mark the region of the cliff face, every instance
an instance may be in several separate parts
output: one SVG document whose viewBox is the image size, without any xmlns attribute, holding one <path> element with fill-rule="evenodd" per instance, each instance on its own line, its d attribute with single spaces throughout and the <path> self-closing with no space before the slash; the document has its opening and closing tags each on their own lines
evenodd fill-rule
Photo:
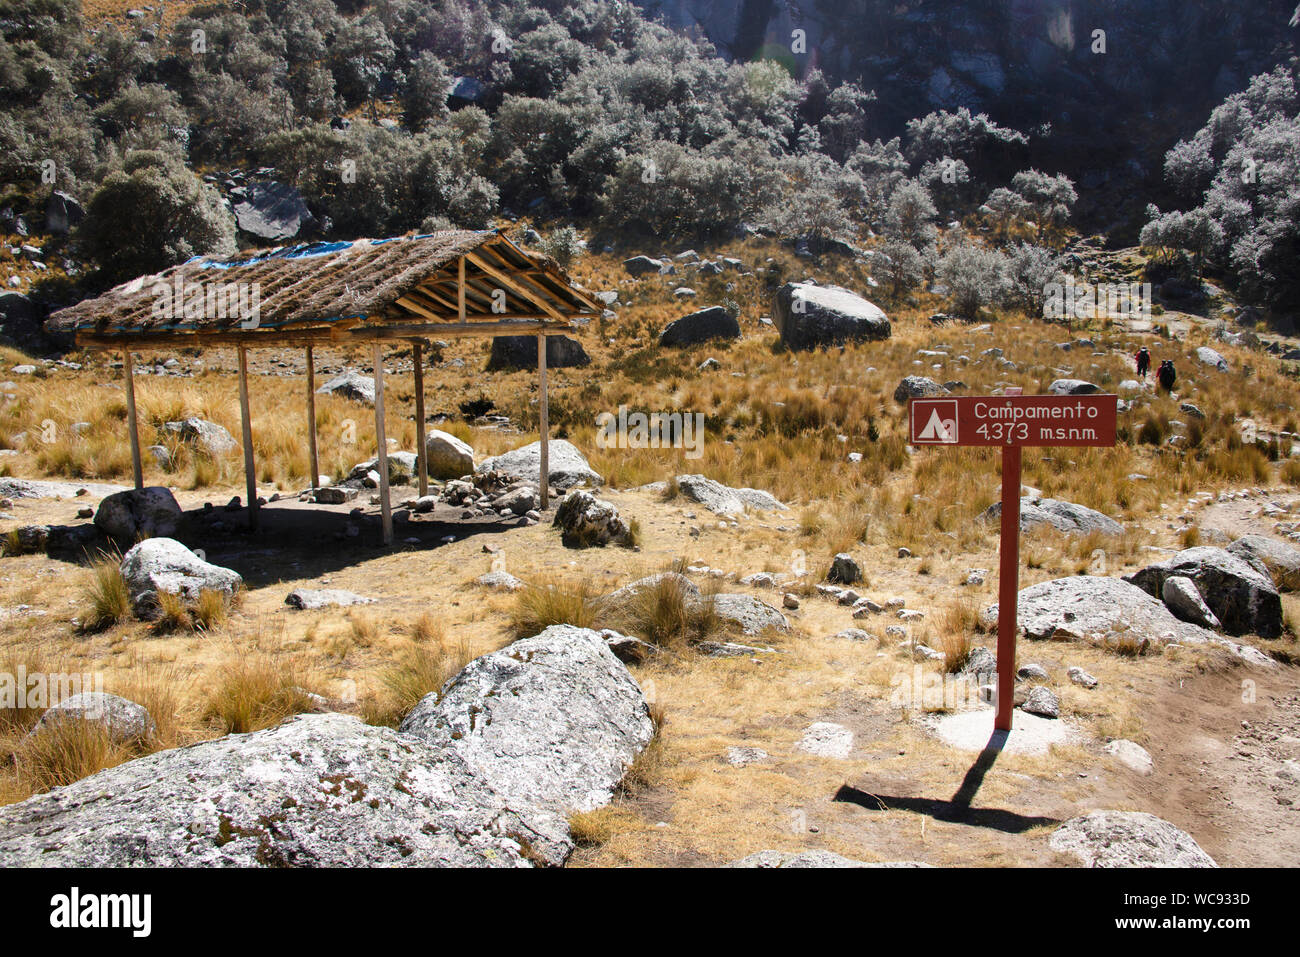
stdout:
<svg viewBox="0 0 1300 957">
<path fill-rule="evenodd" d="M 1295 54 L 1299 30 L 1289 26 L 1296 0 L 1255 0 L 1249 4 L 1213 0 L 913 0 L 642 0 L 641 7 L 674 28 L 698 31 L 714 43 L 721 55 L 738 60 L 775 55 L 802 75 L 814 67 L 837 79 L 853 80 L 879 94 L 874 110 L 880 136 L 900 132 L 907 119 L 938 109 L 968 108 L 989 113 L 996 121 L 1030 131 L 1050 122 L 1052 134 L 1033 138 L 1032 161 L 1073 173 L 1085 194 L 1140 185 L 1159 191 L 1162 153 L 1178 139 L 1195 131 L 1224 96 L 1244 88 L 1250 77 Z M 791 52 L 794 30 L 805 30 L 806 53 Z M 1105 214 L 1105 197 L 1092 196 L 1094 212 Z"/>
</svg>

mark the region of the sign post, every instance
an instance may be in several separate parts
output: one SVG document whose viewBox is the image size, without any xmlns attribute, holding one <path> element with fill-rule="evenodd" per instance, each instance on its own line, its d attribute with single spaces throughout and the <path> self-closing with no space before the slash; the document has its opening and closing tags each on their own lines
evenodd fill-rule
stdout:
<svg viewBox="0 0 1300 957">
<path fill-rule="evenodd" d="M 1116 443 L 1117 397 L 1113 395 L 1064 396 L 1024 396 L 1019 389 L 1008 389 L 1001 396 L 972 396 L 912 399 L 909 404 L 910 441 L 915 446 L 1001 447 L 1002 451 L 997 668 L 998 682 L 995 730 L 1011 731 L 1014 698 L 1019 561 L 1022 448 L 1027 447 L 1071 446 L 1076 447 L 1110 447 Z"/>
</svg>

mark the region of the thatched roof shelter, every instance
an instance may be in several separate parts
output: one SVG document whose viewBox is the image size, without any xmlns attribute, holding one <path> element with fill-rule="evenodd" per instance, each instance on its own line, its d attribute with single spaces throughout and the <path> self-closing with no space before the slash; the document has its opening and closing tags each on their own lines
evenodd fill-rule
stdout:
<svg viewBox="0 0 1300 957">
<path fill-rule="evenodd" d="M 496 231 L 446 231 L 420 236 L 315 243 L 251 252 L 229 259 L 196 258 L 159 273 L 140 277 L 54 314 L 46 324 L 52 332 L 75 335 L 77 343 L 91 347 L 174 346 L 184 341 L 249 345 L 335 343 L 454 334 L 496 335 L 568 328 L 571 318 L 598 316 L 602 308 L 548 257 L 524 251 Z"/>
<path fill-rule="evenodd" d="M 238 350 L 243 442 L 251 526 L 257 527 L 257 500 L 247 383 L 247 347 L 306 347 L 308 436 L 312 485 L 317 486 L 313 345 L 373 344 L 376 424 L 385 544 L 392 542 L 384 411 L 382 343 L 395 340 L 408 340 L 413 346 L 417 421 L 424 433 L 423 345 L 429 337 L 537 335 L 543 463 L 539 480 L 543 508 L 547 499 L 547 414 L 545 337 L 571 329 L 571 319 L 598 317 L 602 307 L 549 257 L 521 249 L 497 231 L 452 230 L 417 236 L 312 243 L 246 253 L 227 259 L 198 257 L 156 274 L 143 276 L 51 315 L 46 328 L 91 349 L 122 349 L 135 487 L 143 484 L 133 382 L 132 350 L 230 344 Z M 428 494 L 426 451 L 422 440 L 418 449 L 420 494 Z"/>
</svg>

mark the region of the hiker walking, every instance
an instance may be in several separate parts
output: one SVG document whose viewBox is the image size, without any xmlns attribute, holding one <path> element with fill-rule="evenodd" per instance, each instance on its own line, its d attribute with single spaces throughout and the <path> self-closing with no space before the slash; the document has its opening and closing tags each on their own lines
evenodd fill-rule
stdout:
<svg viewBox="0 0 1300 957">
<path fill-rule="evenodd" d="M 1172 360 L 1162 360 L 1162 362 L 1157 373 L 1157 377 L 1160 385 L 1167 393 L 1171 393 L 1176 380 L 1176 372 Z"/>
<path fill-rule="evenodd" d="M 1145 380 L 1149 370 L 1151 358 L 1147 347 L 1142 346 L 1135 357 L 1136 371 L 1140 379 Z"/>
</svg>

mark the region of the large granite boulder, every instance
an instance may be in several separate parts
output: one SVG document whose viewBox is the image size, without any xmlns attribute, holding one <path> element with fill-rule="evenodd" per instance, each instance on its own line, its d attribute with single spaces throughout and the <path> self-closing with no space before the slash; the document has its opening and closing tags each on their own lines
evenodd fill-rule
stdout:
<svg viewBox="0 0 1300 957">
<path fill-rule="evenodd" d="M 760 635 L 770 630 L 782 633 L 790 631 L 789 622 L 782 613 L 770 605 L 750 595 L 742 594 L 717 594 L 711 598 L 713 612 L 722 623 L 736 628 L 746 635 Z"/>
<path fill-rule="evenodd" d="M 1270 537 L 1258 535 L 1247 535 L 1231 543 L 1225 550 L 1249 564 L 1258 571 L 1272 578 L 1276 587 L 1281 591 L 1292 591 L 1300 589 L 1300 551 Z"/>
<path fill-rule="evenodd" d="M 1074 576 L 1035 584 L 1019 591 L 1017 609 L 1018 624 L 1027 638 L 1034 640 L 1088 640 L 1095 635 L 1130 635 L 1158 647 L 1171 642 L 1192 646 L 1218 645 L 1246 661 L 1268 667 L 1272 661 L 1257 649 L 1230 641 L 1208 630 L 1177 618 L 1163 602 L 1140 588 L 1120 578 Z M 998 607 L 996 603 L 981 611 L 981 622 L 987 627 L 996 626 Z"/>
<path fill-rule="evenodd" d="M 562 543 L 569 547 L 582 548 L 628 543 L 630 535 L 629 525 L 621 517 L 616 507 L 585 490 L 573 490 L 568 493 L 556 509 L 553 526 L 561 530 Z"/>
<path fill-rule="evenodd" d="M 1083 816 L 1070 819 L 1054 831 L 1048 843 L 1052 850 L 1075 857 L 1083 866 L 1107 868 L 1214 868 L 1218 865 L 1197 843 L 1194 838 L 1169 822 L 1146 812 L 1095 811 Z"/>
<path fill-rule="evenodd" d="M 594 471 L 579 450 L 568 441 L 560 439 L 551 439 L 548 444 L 548 468 L 550 485 L 562 491 L 579 484 L 585 484 L 595 487 L 603 484 L 603 477 Z M 500 472 L 514 479 L 539 480 L 541 443 L 535 442 L 530 444 L 487 459 L 480 463 L 475 471 L 479 474 L 495 471 Z"/>
<path fill-rule="evenodd" d="M 0 809 L 0 866 L 127 867 L 516 867 L 562 863 L 572 848 L 563 821 L 534 809 L 531 800 L 512 808 L 455 749 L 432 745 L 390 729 L 365 725 L 357 717 L 330 713 L 298 716 L 272 729 L 220 738 L 135 759 L 43 795 Z"/>
<path fill-rule="evenodd" d="M 866 299 L 838 286 L 823 286 L 806 283 L 787 283 L 778 290 L 773 317 L 783 342 L 792 350 L 808 350 L 848 342 L 888 339 L 891 334 L 890 320 L 880 308 Z"/>
<path fill-rule="evenodd" d="M 1047 525 L 1067 534 L 1086 535 L 1093 532 L 1116 536 L 1123 534 L 1124 528 L 1119 522 L 1095 510 L 1074 503 L 1051 499 L 1035 499 L 1022 498 L 1020 505 L 1020 527 L 1023 532 Z M 982 517 L 987 521 L 1001 521 L 1001 502 L 996 502 L 983 512 Z"/>
<path fill-rule="evenodd" d="M 741 332 L 739 323 L 724 306 L 712 306 L 684 316 L 668 324 L 661 333 L 660 345 L 664 347 L 679 347 L 693 345 L 716 339 L 740 339 Z"/>
<path fill-rule="evenodd" d="M 1182 576 L 1194 582 L 1201 596 L 1229 634 L 1240 635 L 1251 633 L 1267 638 L 1278 637 L 1282 631 L 1282 611 L 1280 597 L 1271 579 L 1243 560 L 1221 548 L 1209 546 L 1199 546 L 1181 551 L 1165 561 L 1148 566 L 1124 578 L 1153 596 L 1162 596 L 1165 579 L 1174 576 Z"/>
<path fill-rule="evenodd" d="M 1093 383 L 1082 380 L 1065 378 L 1053 381 L 1050 385 L 1048 390 L 1049 394 L 1063 396 L 1096 394 L 1101 391 L 1099 387 Z"/>
<path fill-rule="evenodd" d="M 488 369 L 536 369 L 538 364 L 537 336 L 525 335 L 521 336 L 498 336 L 493 339 L 488 365 Z M 590 364 L 590 358 L 579 341 L 567 336 L 546 336 L 546 358 L 548 368 L 584 367 Z"/>
<path fill-rule="evenodd" d="M 472 474 L 474 470 L 474 450 L 469 444 L 449 433 L 435 429 L 428 432 L 426 439 L 426 452 L 428 475 L 433 478 L 444 479 L 453 479 Z"/>
<path fill-rule="evenodd" d="M 374 404 L 376 395 L 375 382 L 374 378 L 352 370 L 348 370 L 328 381 L 317 389 L 317 393 L 334 395 L 354 401 Z"/>
<path fill-rule="evenodd" d="M 221 425 L 196 417 L 191 417 L 181 421 L 168 422 L 164 424 L 164 431 L 177 435 L 180 439 L 213 456 L 223 455 L 234 451 L 240 447 L 228 430 Z"/>
<path fill-rule="evenodd" d="M 171 491 L 164 487 L 146 487 L 141 489 L 130 489 L 109 495 L 101 501 L 94 517 L 94 523 L 104 534 L 124 542 L 133 541 L 142 536 L 172 537 L 182 525 L 183 513 Z"/>
<path fill-rule="evenodd" d="M 553 625 L 540 633 L 472 661 L 437 694 L 426 695 L 403 722 L 399 730 L 442 751 L 453 752 L 511 806 L 536 806 L 560 812 L 591 810 L 608 803 L 629 766 L 655 735 L 646 696 L 597 631 L 566 625 Z"/>
<path fill-rule="evenodd" d="M 194 603 L 202 591 L 215 591 L 231 597 L 243 584 L 241 576 L 232 570 L 205 561 L 181 543 L 169 538 L 150 538 L 137 544 L 123 556 L 120 567 L 128 589 L 133 610 L 140 617 L 151 617 L 157 612 L 158 594 L 162 592 L 181 596 L 187 604 Z"/>
<path fill-rule="evenodd" d="M 947 395 L 950 390 L 929 378 L 921 376 L 906 376 L 899 384 L 894 393 L 894 400 L 901 404 L 906 403 L 909 399 Z"/>
<path fill-rule="evenodd" d="M 103 726 L 112 740 L 121 743 L 139 742 L 156 733 L 156 723 L 145 707 L 128 699 L 105 692 L 82 692 L 63 699 L 45 711 L 31 731 L 34 735 L 65 721 L 85 721 Z"/>
<path fill-rule="evenodd" d="M 271 181 L 254 183 L 233 188 L 229 193 L 236 224 L 241 231 L 261 240 L 276 243 L 296 238 L 304 229 L 314 224 L 315 220 L 298 190 L 289 184 Z"/>
<path fill-rule="evenodd" d="M 740 514 L 749 508 L 758 511 L 787 510 L 786 506 L 766 491 L 749 488 L 731 488 L 699 474 L 676 475 L 675 482 L 680 493 L 689 500 L 696 502 L 717 514 Z"/>
<path fill-rule="evenodd" d="M 45 231 L 50 234 L 65 235 L 81 223 L 85 215 L 84 208 L 75 198 L 65 192 L 54 190 L 47 199 L 45 213 Z"/>
</svg>

